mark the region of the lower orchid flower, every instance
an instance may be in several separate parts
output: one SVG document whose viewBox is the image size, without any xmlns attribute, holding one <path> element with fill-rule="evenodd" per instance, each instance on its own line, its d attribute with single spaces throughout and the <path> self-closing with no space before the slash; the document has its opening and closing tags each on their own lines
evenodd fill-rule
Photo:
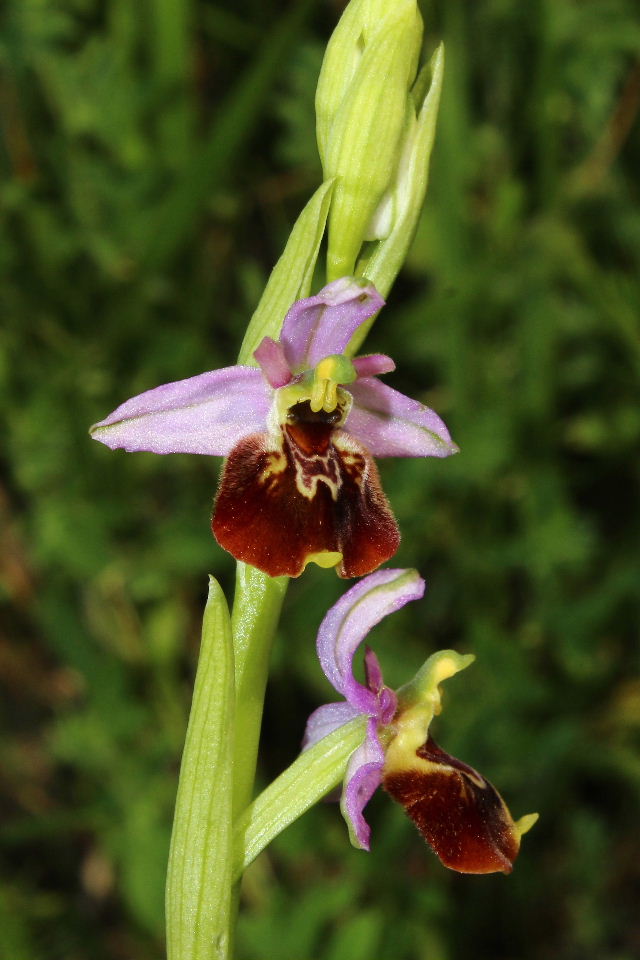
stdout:
<svg viewBox="0 0 640 960">
<path fill-rule="evenodd" d="M 314 296 L 296 302 L 287 313 L 279 342 L 265 336 L 254 355 L 260 367 L 236 365 L 157 387 L 128 400 L 91 429 L 92 436 L 111 448 L 160 453 L 191 453 L 228 457 L 215 503 L 212 526 L 217 541 L 235 557 L 272 575 L 298 576 L 309 561 L 337 568 L 342 577 L 358 577 L 375 569 L 394 554 L 399 544 L 398 527 L 381 487 L 373 456 L 447 456 L 458 451 L 442 421 L 432 410 L 378 381 L 377 375 L 395 370 L 393 360 L 380 354 L 349 359 L 344 353 L 356 329 L 385 304 L 373 286 L 347 277 L 331 283 Z"/>
<path fill-rule="evenodd" d="M 510 872 L 519 850 L 521 835 L 535 823 L 538 814 L 527 815 L 515 822 L 497 790 L 477 771 L 444 752 L 428 732 L 432 720 L 441 710 L 440 683 L 468 666 L 475 657 L 446 650 L 433 654 L 410 683 L 395 692 L 385 685 L 378 659 L 369 647 L 365 653 L 365 685 L 354 678 L 353 656 L 371 628 L 389 614 L 423 595 L 425 584 L 416 571 L 385 569 L 369 575 L 350 589 L 331 609 L 319 628 L 317 647 L 321 665 L 331 684 L 346 700 L 321 706 L 309 717 L 303 746 L 304 750 L 358 716 L 367 717 L 366 738 L 351 756 L 345 773 L 341 805 L 354 847 L 369 850 L 371 832 L 362 811 L 380 785 L 401 804 L 444 865 L 463 873 Z"/>
</svg>

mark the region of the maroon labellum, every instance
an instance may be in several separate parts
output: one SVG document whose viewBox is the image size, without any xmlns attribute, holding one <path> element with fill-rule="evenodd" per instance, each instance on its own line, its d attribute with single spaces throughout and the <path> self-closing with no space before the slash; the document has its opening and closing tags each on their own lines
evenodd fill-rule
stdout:
<svg viewBox="0 0 640 960">
<path fill-rule="evenodd" d="M 383 786 L 391 796 L 401 804 L 444 865 L 459 872 L 477 874 L 497 872 L 511 873 L 520 845 L 520 834 L 505 803 L 493 785 L 474 769 L 444 752 L 429 735 L 425 744 L 415 752 L 415 763 L 409 758 L 404 766 L 383 773 Z"/>
<path fill-rule="evenodd" d="M 377 469 L 368 451 L 349 434 L 336 426 L 341 418 L 340 410 L 312 412 L 309 401 L 302 401 L 291 408 L 279 434 L 257 433 L 243 438 L 231 451 L 224 470 L 214 508 L 212 528 L 219 543 L 237 558 L 260 568 L 271 576 L 299 576 L 308 561 L 320 554 L 334 553 L 343 555 L 336 570 L 343 577 L 360 577 L 375 569 L 395 553 L 400 539 L 397 525 L 381 487 Z"/>
</svg>

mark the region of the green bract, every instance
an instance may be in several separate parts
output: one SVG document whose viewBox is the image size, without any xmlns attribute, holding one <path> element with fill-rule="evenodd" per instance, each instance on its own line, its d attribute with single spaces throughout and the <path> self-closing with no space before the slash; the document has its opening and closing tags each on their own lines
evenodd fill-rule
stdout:
<svg viewBox="0 0 640 960">
<path fill-rule="evenodd" d="M 422 68 L 407 101 L 406 115 L 395 176 L 371 226 L 376 233 L 375 239 L 381 240 L 366 260 L 359 261 L 358 270 L 372 280 L 385 297 L 407 254 L 423 204 L 428 182 L 429 163 L 433 145 L 444 71 L 444 47 L 440 44 L 430 62 Z"/>
<path fill-rule="evenodd" d="M 395 179 L 381 201 L 371 225 L 377 231 L 377 243 L 366 244 L 357 262 L 356 273 L 370 280 L 382 295 L 386 297 L 407 255 L 424 201 L 428 183 L 429 163 L 433 145 L 444 71 L 444 49 L 441 43 L 430 60 L 420 71 L 407 102 L 406 116 Z M 358 351 L 375 318 L 371 319 L 356 332 L 347 352 L 352 356 Z"/>
<path fill-rule="evenodd" d="M 242 364 L 255 364 L 254 351 L 265 336 L 278 338 L 284 317 L 291 304 L 297 300 L 309 296 L 320 245 L 324 232 L 334 182 L 328 179 L 315 192 L 299 216 L 293 228 L 283 253 L 272 271 L 260 301 L 251 319 L 243 340 L 238 359 Z"/>
<path fill-rule="evenodd" d="M 233 871 L 236 878 L 240 877 L 246 868 L 255 858 L 275 837 L 342 781 L 349 758 L 362 742 L 365 734 L 365 720 L 361 717 L 356 717 L 304 752 L 246 808 L 234 825 L 234 854 Z"/>
</svg>

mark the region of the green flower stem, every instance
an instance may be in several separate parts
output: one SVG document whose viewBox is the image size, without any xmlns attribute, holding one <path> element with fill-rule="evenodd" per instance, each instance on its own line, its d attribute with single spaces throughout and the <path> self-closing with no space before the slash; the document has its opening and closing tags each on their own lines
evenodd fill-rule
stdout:
<svg viewBox="0 0 640 960">
<path fill-rule="evenodd" d="M 250 803 L 253 789 L 271 648 L 289 579 L 285 577 L 272 578 L 251 566 L 238 561 L 232 621 L 232 630 L 235 655 L 235 684 L 237 708 L 234 739 L 232 798 L 232 824 Z M 235 925 L 239 903 L 241 873 L 232 873 L 233 849 L 232 845 L 227 866 L 231 871 L 233 887 L 229 922 L 231 931 Z"/>
<path fill-rule="evenodd" d="M 232 782 L 235 708 L 234 667 L 231 626 L 226 600 L 217 582 L 212 577 L 203 621 L 202 638 L 190 717 L 182 760 L 168 867 L 166 895 L 167 960 L 222 960 L 230 955 L 230 920 L 232 913 Z"/>
<path fill-rule="evenodd" d="M 233 766 L 233 810 L 235 819 L 251 800 L 271 647 L 289 580 L 285 577 L 272 578 L 253 567 L 240 562 L 237 566 L 236 587 L 232 617 L 232 626 L 235 663 L 235 681 L 237 712 L 235 731 L 235 746 Z"/>
<path fill-rule="evenodd" d="M 239 879 L 246 868 L 265 847 L 281 832 L 342 781 L 349 758 L 355 749 L 362 743 L 365 733 L 366 717 L 357 717 L 320 741 L 299 756 L 290 767 L 266 788 L 235 822 L 233 846 L 233 875 L 235 880 Z"/>
</svg>

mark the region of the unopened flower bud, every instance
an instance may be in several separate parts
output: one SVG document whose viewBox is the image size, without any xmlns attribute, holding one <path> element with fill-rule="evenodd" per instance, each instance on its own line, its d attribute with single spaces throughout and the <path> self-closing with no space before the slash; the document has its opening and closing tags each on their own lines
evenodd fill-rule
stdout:
<svg viewBox="0 0 640 960">
<path fill-rule="evenodd" d="M 318 145 L 325 177 L 337 177 L 329 218 L 328 274 L 330 279 L 354 273 L 357 259 L 377 209 L 386 192 L 393 189 L 403 143 L 409 103 L 422 41 L 422 22 L 415 0 L 351 0 L 329 44 L 319 80 L 316 100 Z"/>
</svg>

